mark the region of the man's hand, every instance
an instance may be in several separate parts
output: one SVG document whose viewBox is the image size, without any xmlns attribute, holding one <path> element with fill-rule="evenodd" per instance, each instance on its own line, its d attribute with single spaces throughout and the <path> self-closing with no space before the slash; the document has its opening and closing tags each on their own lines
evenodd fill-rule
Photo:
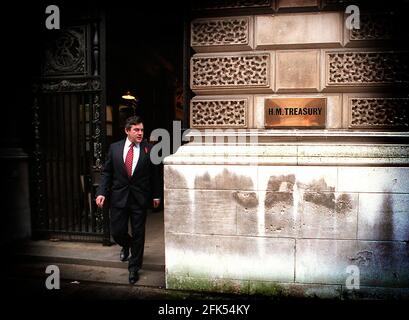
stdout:
<svg viewBox="0 0 409 320">
<path fill-rule="evenodd" d="M 100 208 L 102 208 L 104 204 L 105 198 L 104 196 L 100 195 L 98 197 L 97 195 L 96 201 L 96 205 Z"/>
<path fill-rule="evenodd" d="M 159 207 L 160 203 L 160 199 L 153 199 L 153 206 L 155 209 Z"/>
</svg>

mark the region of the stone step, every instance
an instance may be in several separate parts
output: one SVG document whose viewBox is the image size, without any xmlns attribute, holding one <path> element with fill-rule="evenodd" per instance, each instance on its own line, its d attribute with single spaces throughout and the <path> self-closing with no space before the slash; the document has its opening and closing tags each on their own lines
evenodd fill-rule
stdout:
<svg viewBox="0 0 409 320">
<path fill-rule="evenodd" d="M 96 266 L 76 264 L 58 263 L 53 263 L 60 269 L 60 279 L 69 281 L 73 284 L 90 283 L 94 282 L 98 283 L 111 284 L 129 285 L 128 278 L 128 270 L 121 268 Z M 45 283 L 46 278 L 50 275 L 45 272 L 50 263 L 37 261 L 39 262 L 14 263 L 9 270 L 8 277 L 17 279 L 26 278 L 43 278 Z M 164 272 L 145 269 L 140 269 L 139 274 L 140 278 L 136 285 L 158 288 L 165 288 L 165 276 Z"/>
<path fill-rule="evenodd" d="M 14 256 L 13 260 L 21 262 L 42 262 L 50 264 L 73 264 L 77 265 L 103 267 L 112 268 L 127 269 L 129 263 L 119 261 L 120 246 L 115 245 L 107 247 L 97 243 L 86 243 L 59 241 L 55 242 L 49 241 L 31 241 L 19 247 L 14 250 Z M 144 260 L 143 269 L 148 270 L 164 272 L 165 268 L 163 243 L 158 243 L 152 242 L 145 245 Z"/>
</svg>

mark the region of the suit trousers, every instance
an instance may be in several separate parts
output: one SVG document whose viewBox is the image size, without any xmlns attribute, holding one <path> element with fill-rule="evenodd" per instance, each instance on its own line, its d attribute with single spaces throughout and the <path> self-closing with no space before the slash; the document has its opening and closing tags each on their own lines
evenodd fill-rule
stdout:
<svg viewBox="0 0 409 320">
<path fill-rule="evenodd" d="M 127 205 L 123 208 L 119 208 L 111 207 L 111 233 L 114 240 L 117 244 L 123 247 L 127 247 L 131 249 L 131 254 L 128 267 L 129 271 L 137 271 L 142 267 L 145 239 L 146 209 L 142 208 L 129 195 Z M 131 237 L 128 232 L 128 222 L 130 218 L 131 230 Z"/>
</svg>

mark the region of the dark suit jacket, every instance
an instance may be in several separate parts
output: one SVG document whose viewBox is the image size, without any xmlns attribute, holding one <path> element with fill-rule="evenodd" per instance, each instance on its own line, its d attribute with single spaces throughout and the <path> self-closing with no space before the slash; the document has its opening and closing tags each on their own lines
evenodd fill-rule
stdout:
<svg viewBox="0 0 409 320">
<path fill-rule="evenodd" d="M 152 164 L 150 160 L 150 155 L 151 145 L 145 141 L 141 141 L 139 150 L 140 152 L 137 164 L 131 178 L 127 175 L 123 158 L 123 151 L 125 143 L 125 139 L 112 144 L 109 149 L 106 161 L 101 177 L 101 182 L 97 190 L 96 195 L 110 196 L 111 207 L 121 208 L 125 208 L 129 196 L 132 196 L 136 203 L 143 208 L 147 208 L 152 198 L 160 198 L 160 186 L 158 166 Z"/>
</svg>

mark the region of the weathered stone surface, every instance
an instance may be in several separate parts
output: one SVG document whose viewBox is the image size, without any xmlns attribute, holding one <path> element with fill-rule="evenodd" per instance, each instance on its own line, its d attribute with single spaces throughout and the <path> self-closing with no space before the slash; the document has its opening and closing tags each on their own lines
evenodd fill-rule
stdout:
<svg viewBox="0 0 409 320">
<path fill-rule="evenodd" d="M 409 283 L 409 250 L 407 242 L 382 242 L 347 240 L 336 240 L 298 239 L 296 245 L 296 282 L 311 283 L 338 284 L 346 284 L 347 277 L 352 274 L 346 271 L 347 266 L 354 265 L 359 268 L 360 276 L 360 285 L 395 287 L 408 287 Z"/>
<path fill-rule="evenodd" d="M 251 190 L 255 188 L 255 185 L 253 181 L 254 176 L 250 173 L 255 173 L 256 168 L 238 168 L 232 170 L 225 168 L 218 174 L 212 175 L 208 174 L 220 170 L 211 170 L 215 167 L 211 167 L 205 174 L 201 175 L 197 174 L 195 178 L 195 189 L 225 189 L 236 190 L 234 189 L 243 190 Z"/>
<path fill-rule="evenodd" d="M 233 236 L 221 236 L 193 235 L 168 233 L 166 236 L 166 258 L 167 276 L 188 276 L 198 278 L 208 277 L 213 278 L 252 280 L 285 281 L 293 281 L 294 277 L 294 239 Z"/>
<path fill-rule="evenodd" d="M 234 198 L 235 192 L 228 191 L 191 190 L 181 189 L 179 190 L 165 190 L 165 202 L 166 206 L 165 215 L 165 228 L 166 232 L 194 233 L 199 234 L 213 234 L 236 235 L 236 207 L 237 203 Z"/>
<path fill-rule="evenodd" d="M 189 194 L 195 191 L 190 192 L 186 189 L 164 190 L 164 218 L 165 232 L 192 233 L 194 229 L 192 221 L 194 213 L 193 210 L 193 204 L 190 198 Z"/>
<path fill-rule="evenodd" d="M 373 167 L 271 166 L 250 166 L 251 173 L 243 175 L 243 166 L 178 166 L 172 165 L 170 175 L 183 189 L 166 189 L 165 204 L 169 211 L 165 210 L 166 252 L 169 279 L 183 277 L 173 286 L 182 288 L 186 280 L 186 286 L 199 285 L 207 290 L 247 292 L 255 294 L 329 296 L 336 296 L 340 286 L 344 286 L 348 275 L 346 267 L 354 264 L 360 268 L 360 286 L 392 287 L 404 288 L 409 286 L 409 263 L 407 211 L 409 198 L 406 191 L 408 183 L 408 172 L 406 167 Z M 375 145 L 360 145 L 344 146 L 344 152 L 335 145 L 315 146 L 299 145 L 298 152 L 305 156 L 318 156 L 323 153 L 342 159 L 365 155 L 370 157 L 381 156 L 386 149 Z M 294 274 L 301 288 L 292 286 L 287 290 L 285 286 L 260 283 L 252 284 L 245 281 L 270 281 L 293 282 L 290 273 Z M 360 295 L 359 299 L 369 296 L 378 297 L 383 291 L 375 290 Z M 403 156 L 401 148 L 391 144 L 391 154 Z M 318 284 L 331 285 L 322 289 L 307 289 L 309 284 L 313 286 Z M 229 279 L 239 279 L 239 283 L 231 283 Z M 221 284 L 211 279 L 223 279 Z M 355 240 L 357 233 L 360 240 Z"/>
<path fill-rule="evenodd" d="M 288 174 L 286 175 L 274 176 L 270 176 L 266 189 L 269 190 L 277 192 L 293 192 L 294 188 L 295 180 L 296 179 L 294 174 Z M 290 200 L 291 202 L 292 200 L 292 196 Z"/>
<path fill-rule="evenodd" d="M 374 287 L 370 287 L 362 286 L 358 289 L 347 289 L 344 285 L 342 288 L 342 298 L 345 300 L 409 300 L 409 288 L 394 288 Z"/>
<path fill-rule="evenodd" d="M 346 166 L 350 167 L 357 166 L 364 167 L 397 166 L 406 167 L 409 163 L 407 155 L 409 151 L 409 146 L 403 143 L 389 144 L 374 143 L 373 138 L 397 137 L 402 140 L 409 136 L 403 133 L 349 132 L 342 131 L 318 130 L 291 131 L 277 130 L 259 133 L 258 131 L 241 132 L 237 133 L 230 131 L 234 129 L 227 129 L 220 133 L 216 133 L 216 129 L 207 129 L 203 132 L 198 133 L 194 138 L 195 142 L 191 144 L 181 146 L 176 153 L 164 159 L 166 165 L 184 165 L 188 169 L 197 165 L 227 167 L 238 167 L 242 168 L 260 166 L 280 166 L 282 171 L 284 166 L 317 167 L 326 167 Z M 179 186 L 178 179 L 167 181 L 165 171 L 165 187 L 172 187 L 172 183 Z M 320 142 L 309 142 L 313 139 L 320 139 L 323 138 L 330 143 L 324 144 Z M 259 135 L 254 143 L 249 142 L 252 138 L 252 132 Z M 343 143 L 333 140 L 343 138 L 352 141 L 348 143 Z M 191 181 L 194 186 L 194 179 L 187 175 L 186 182 Z M 202 142 L 209 137 L 213 139 L 209 142 Z M 299 140 L 306 140 L 302 143 L 294 144 Z M 207 130 L 212 130 L 211 133 L 206 133 Z M 216 134 L 216 138 L 209 135 Z M 301 170 L 306 172 L 311 169 Z M 199 174 L 205 174 L 201 170 Z M 260 186 L 261 190 L 266 186 Z M 250 137 L 246 137 L 247 133 Z"/>
<path fill-rule="evenodd" d="M 307 158 L 317 158 L 332 157 L 340 159 L 345 158 L 355 159 L 370 158 L 374 159 L 385 158 L 396 158 L 405 157 L 405 155 L 409 154 L 409 147 L 404 145 L 396 145 L 374 144 L 376 143 L 370 145 L 354 144 L 343 145 L 343 146 L 337 144 L 333 145 L 319 145 L 305 144 L 298 146 L 298 154 L 302 161 L 306 161 Z M 348 159 L 344 159 L 345 163 L 347 163 Z"/>
<path fill-rule="evenodd" d="M 256 190 L 257 186 L 257 166 L 218 166 L 206 165 L 178 166 L 166 166 L 164 171 L 165 173 L 165 189 L 177 189 L 181 188 L 198 189 L 227 190 Z"/>
<path fill-rule="evenodd" d="M 359 193 L 359 211 L 358 238 L 364 240 L 392 240 L 409 241 L 409 194 L 381 194 Z"/>
<path fill-rule="evenodd" d="M 282 298 L 286 297 L 297 298 L 308 298 L 331 299 L 340 299 L 342 290 L 340 285 L 323 285 L 309 284 L 287 283 L 282 283 L 263 281 L 250 281 L 249 286 L 249 292 L 251 295 L 277 297 Z"/>
<path fill-rule="evenodd" d="M 183 175 L 183 171 L 184 171 L 182 167 L 174 166 L 165 166 L 164 169 L 164 188 L 167 189 L 185 189 L 189 187 L 187 177 Z"/>
<path fill-rule="evenodd" d="M 249 290 L 249 281 L 243 280 L 230 279 L 212 278 L 203 278 L 189 277 L 167 274 L 166 277 L 166 289 L 177 289 L 187 290 L 209 292 L 216 292 L 238 294 L 248 294 Z"/>
<path fill-rule="evenodd" d="M 327 100 L 326 119 L 326 128 L 331 129 L 335 129 L 342 128 L 342 96 L 340 95 L 328 95 L 326 96 Z"/>
<path fill-rule="evenodd" d="M 303 283 L 343 284 L 344 284 L 347 276 L 345 269 L 350 263 L 346 257 L 350 252 L 350 248 L 354 243 L 348 241 L 332 240 L 297 239 L 296 246 L 296 262 L 295 281 Z"/>
<path fill-rule="evenodd" d="M 295 47 L 300 48 L 332 47 L 341 46 L 342 40 L 342 31 L 343 25 L 342 14 L 338 12 L 321 12 L 317 13 L 299 13 L 275 15 L 268 15 L 256 16 L 255 23 L 255 44 L 257 49 L 267 49 L 284 47 L 287 48 Z"/>
<path fill-rule="evenodd" d="M 233 191 L 232 194 L 233 198 L 236 202 L 239 205 L 246 208 L 254 208 L 258 206 L 259 201 L 256 192 L 238 191 Z"/>
<path fill-rule="evenodd" d="M 253 208 L 241 206 L 237 206 L 237 233 L 241 235 L 251 235 L 271 237 L 295 237 L 298 231 L 299 221 L 299 216 L 294 213 L 293 195 L 289 192 L 269 192 L 259 191 L 258 193 L 259 201 L 258 206 Z"/>
<path fill-rule="evenodd" d="M 340 167 L 338 170 L 338 191 L 343 192 L 382 192 L 399 193 L 409 193 L 409 168 L 405 167 Z"/>
<path fill-rule="evenodd" d="M 285 50 L 287 51 L 277 51 L 276 56 L 276 76 L 275 91 L 284 92 L 282 91 L 293 92 L 299 91 L 306 92 L 317 92 L 320 88 L 319 77 L 320 63 L 320 54 L 319 50 L 303 50 L 291 51 Z"/>
<path fill-rule="evenodd" d="M 278 191 L 283 192 L 289 190 L 297 193 L 299 189 L 306 191 L 334 191 L 337 184 L 337 168 L 333 167 L 298 167 L 284 166 L 280 167 L 268 166 L 263 166 L 258 168 L 258 190 Z"/>
<path fill-rule="evenodd" d="M 296 211 L 296 207 L 297 203 L 295 202 L 293 193 L 287 192 L 272 192 L 268 191 L 265 193 L 264 210 L 265 214 L 264 231 L 264 235 L 274 236 L 296 236 L 299 224 L 299 217 Z"/>
<path fill-rule="evenodd" d="M 356 239 L 357 225 L 358 195 L 324 191 L 312 192 L 299 189 L 295 196 L 293 192 L 286 192 L 258 191 L 260 201 L 258 206 L 253 208 L 241 206 L 237 206 L 237 233 L 243 235 L 253 235 L 271 237 L 322 238 L 347 239 Z"/>
<path fill-rule="evenodd" d="M 299 202 L 298 208 L 301 221 L 300 232 L 300 237 L 309 238 L 323 238 L 346 239 L 356 239 L 357 227 L 358 194 L 353 194 L 326 192 L 305 192 L 303 195 L 303 200 Z"/>
<path fill-rule="evenodd" d="M 189 167 L 198 165 L 213 166 L 217 166 L 221 167 L 225 165 L 229 167 L 239 167 L 245 170 L 248 167 L 254 167 L 262 164 L 283 165 L 297 165 L 297 147 L 285 145 L 257 145 L 247 142 L 245 136 L 240 136 L 234 135 L 227 137 L 227 140 L 233 140 L 232 144 L 228 145 L 223 145 L 223 136 L 219 145 L 216 142 L 202 143 L 207 138 L 200 135 L 194 138 L 200 141 L 196 144 L 187 145 L 182 146 L 178 149 L 177 153 L 165 158 L 165 164 L 182 165 Z M 168 182 L 165 181 L 165 185 L 170 187 Z M 244 140 L 243 144 L 240 141 Z"/>
<path fill-rule="evenodd" d="M 304 144 L 298 147 L 298 154 L 297 163 L 300 165 L 351 165 L 381 166 L 388 165 L 404 165 L 409 163 L 409 159 L 405 157 L 409 153 L 409 148 L 404 145 L 387 145 L 383 144 L 359 145 L 354 144 L 348 145 L 314 145 Z"/>
</svg>

